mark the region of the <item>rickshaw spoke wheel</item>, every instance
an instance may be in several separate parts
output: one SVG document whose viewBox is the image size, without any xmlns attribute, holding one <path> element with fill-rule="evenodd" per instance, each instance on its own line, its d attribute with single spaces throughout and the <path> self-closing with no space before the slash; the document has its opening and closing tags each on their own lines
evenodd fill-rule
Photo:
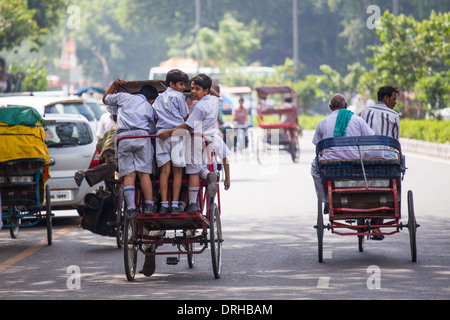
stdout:
<svg viewBox="0 0 450 320">
<path fill-rule="evenodd" d="M 413 194 L 411 190 L 409 190 L 407 195 L 408 207 L 408 227 L 410 240 L 410 244 L 411 256 L 412 262 L 416 262 L 417 260 L 416 237 L 417 224 L 416 222 L 414 210 L 413 198 Z"/>
<path fill-rule="evenodd" d="M 294 163 L 298 163 L 300 156 L 300 146 L 298 137 L 295 134 L 294 140 L 291 144 L 290 147 L 290 151 L 292 159 Z"/>
<path fill-rule="evenodd" d="M 124 259 L 125 271 L 128 281 L 134 280 L 136 274 L 137 258 L 138 245 L 136 240 L 137 234 L 137 228 L 135 219 L 129 219 L 125 214 L 124 229 Z"/>
<path fill-rule="evenodd" d="M 116 234 L 116 240 L 117 246 L 119 249 L 123 247 L 122 246 L 124 241 L 124 217 L 126 210 L 126 204 L 124 200 L 123 188 L 122 184 L 116 188 L 117 196 L 116 218 L 116 226 L 115 230 Z"/>
<path fill-rule="evenodd" d="M 14 217 L 8 220 L 8 224 L 10 224 L 11 225 L 9 229 L 11 238 L 16 239 L 18 235 L 19 231 L 19 226 L 21 223 L 21 219 L 16 217 Z"/>
<path fill-rule="evenodd" d="M 210 237 L 211 253 L 213 272 L 216 279 L 220 278 L 221 271 L 222 249 L 222 234 L 220 216 L 219 211 L 217 206 L 214 202 L 210 208 L 209 218 L 210 222 Z"/>
<path fill-rule="evenodd" d="M 316 229 L 317 229 L 318 249 L 318 260 L 319 262 L 323 262 L 323 236 L 324 228 L 323 221 L 322 202 L 320 198 L 318 198 L 318 207 L 317 220 L 317 224 Z"/>
<path fill-rule="evenodd" d="M 45 193 L 46 213 L 46 217 L 47 235 L 47 239 L 48 245 L 52 245 L 52 215 L 51 206 L 50 189 L 48 185 L 46 185 L 45 189 Z"/>
</svg>

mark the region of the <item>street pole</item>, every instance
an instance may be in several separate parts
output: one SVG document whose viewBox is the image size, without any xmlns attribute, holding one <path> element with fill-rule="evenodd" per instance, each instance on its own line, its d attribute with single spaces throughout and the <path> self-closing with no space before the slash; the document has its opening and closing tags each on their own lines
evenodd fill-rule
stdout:
<svg viewBox="0 0 450 320">
<path fill-rule="evenodd" d="M 196 47 L 197 49 L 196 58 L 198 66 L 197 67 L 197 73 L 201 72 L 200 71 L 200 46 L 198 36 L 199 38 L 200 24 L 200 0 L 195 0 L 195 18 L 196 24 L 195 22 L 196 38 Z"/>
<path fill-rule="evenodd" d="M 298 67 L 299 69 L 298 61 L 299 57 L 297 56 L 299 55 L 298 50 L 298 0 L 293 0 L 293 50 L 294 70 L 294 82 L 295 84 L 298 80 Z"/>
</svg>

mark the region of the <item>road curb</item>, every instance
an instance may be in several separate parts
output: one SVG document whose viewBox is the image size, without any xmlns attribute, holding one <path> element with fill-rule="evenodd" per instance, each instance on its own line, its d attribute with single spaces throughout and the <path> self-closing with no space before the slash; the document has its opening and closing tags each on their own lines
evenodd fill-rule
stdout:
<svg viewBox="0 0 450 320">
<path fill-rule="evenodd" d="M 435 143 L 426 141 L 406 138 L 400 138 L 400 143 L 402 147 L 402 152 L 408 152 L 420 154 L 422 155 L 445 160 L 450 160 L 450 144 Z"/>
</svg>

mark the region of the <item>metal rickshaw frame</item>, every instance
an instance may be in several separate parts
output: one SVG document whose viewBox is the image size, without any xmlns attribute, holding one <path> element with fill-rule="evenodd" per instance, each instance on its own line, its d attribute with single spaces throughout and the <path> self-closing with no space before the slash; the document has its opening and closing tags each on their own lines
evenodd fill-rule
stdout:
<svg viewBox="0 0 450 320">
<path fill-rule="evenodd" d="M 260 164 L 264 164 L 264 155 L 268 146 L 276 144 L 285 148 L 291 155 L 293 162 L 298 163 L 300 156 L 300 149 L 299 138 L 301 135 L 301 128 L 298 122 L 299 100 L 299 96 L 297 92 L 290 87 L 279 85 L 275 85 L 271 86 L 256 87 L 258 99 L 257 115 L 258 117 L 259 127 L 262 131 L 257 140 L 257 159 Z M 270 108 L 266 105 L 267 96 L 277 94 L 289 95 L 291 99 L 291 107 L 278 109 Z M 264 123 L 263 121 L 264 117 L 269 115 L 287 116 L 288 121 L 283 123 Z M 285 135 L 279 135 L 278 139 L 272 140 L 272 132 L 276 132 L 283 131 Z"/>
<path fill-rule="evenodd" d="M 46 183 L 49 177 L 49 157 L 47 148 L 45 144 L 45 134 L 43 128 L 43 120 L 32 107 L 12 107 L 2 109 L 1 133 L 2 139 L 2 151 L 9 151 L 3 153 L 0 165 L 0 183 L 1 205 L 8 208 L 6 213 L 2 213 L 2 219 L 8 222 L 2 226 L 9 229 L 11 238 L 17 238 L 20 227 L 32 227 L 46 219 L 47 239 L 48 246 L 52 244 L 52 218 L 50 192 L 49 187 Z M 41 210 L 47 211 L 44 215 Z M 29 154 L 29 158 L 24 157 Z"/>
<path fill-rule="evenodd" d="M 413 194 L 410 189 L 407 194 L 408 206 L 408 222 L 405 226 L 401 221 L 401 184 L 406 170 L 405 163 L 405 158 L 401 151 L 401 145 L 397 140 L 384 136 L 360 136 L 356 137 L 337 137 L 324 139 L 316 145 L 316 166 L 322 180 L 326 201 L 329 211 L 329 224 L 323 225 L 322 199 L 318 198 L 318 208 L 317 225 L 313 226 L 317 229 L 318 245 L 318 261 L 323 262 L 323 230 L 327 229 L 336 234 L 344 236 L 357 236 L 359 252 L 363 251 L 363 237 L 391 235 L 399 232 L 404 228 L 408 228 L 410 236 L 410 244 L 411 258 L 414 263 L 417 259 L 416 240 L 416 229 L 420 226 L 416 223 L 413 201 Z M 318 160 L 324 151 L 336 148 L 356 147 L 359 154 L 359 159 L 343 160 Z M 389 152 L 397 154 L 396 158 L 375 157 L 382 152 L 370 151 L 376 156 L 365 160 L 361 152 L 365 148 L 380 147 Z M 340 231 L 345 229 L 349 231 Z"/>
<path fill-rule="evenodd" d="M 134 280 L 137 268 L 137 251 L 145 255 L 170 255 L 174 256 L 187 255 L 189 268 L 194 267 L 194 255 L 203 253 L 210 245 L 213 271 L 215 279 L 220 278 L 221 270 L 222 246 L 223 242 L 220 215 L 221 217 L 220 187 L 216 189 L 218 194 L 211 198 L 206 191 L 207 181 L 200 179 L 199 198 L 200 211 L 196 213 L 189 213 L 183 212 L 177 215 L 156 213 L 151 215 L 143 215 L 144 199 L 142 193 L 136 192 L 136 205 L 139 212 L 135 219 L 130 219 L 125 214 L 124 229 L 124 260 L 126 277 L 130 281 Z M 145 248 L 149 246 L 161 246 L 165 244 L 169 244 L 177 247 L 178 251 L 147 252 Z M 145 235 L 143 230 L 153 231 L 174 231 L 174 237 Z M 148 138 L 156 139 L 158 135 L 148 135 L 144 136 L 124 136 L 117 139 L 117 143 L 124 139 Z M 153 192 L 159 191 L 159 181 L 158 177 L 152 177 Z M 208 167 L 210 172 L 214 172 L 213 155 L 208 155 L 209 162 Z M 178 264 L 178 258 L 168 258 L 168 264 Z M 188 233 L 201 228 L 201 235 L 192 235 Z M 173 180 L 169 178 L 168 183 L 169 196 Z M 182 185 L 188 185 L 188 179 L 182 178 Z M 140 183 L 136 181 L 136 191 L 140 189 Z M 177 236 L 176 231 L 182 230 L 181 236 Z M 199 244 L 201 249 L 195 249 L 195 244 Z M 208 142 L 205 137 L 201 135 L 205 141 L 207 148 Z"/>
<path fill-rule="evenodd" d="M 137 252 L 139 251 L 145 255 L 187 255 L 188 264 L 191 269 L 194 265 L 194 256 L 202 253 L 211 245 L 211 253 L 213 272 L 216 279 L 220 278 L 222 255 L 222 233 L 220 216 L 221 216 L 220 190 L 218 181 L 217 194 L 211 198 L 206 191 L 207 184 L 205 180 L 200 179 L 199 198 L 200 212 L 194 213 L 183 212 L 176 216 L 169 214 L 164 215 L 156 214 L 149 216 L 143 214 L 144 199 L 142 194 L 137 191 L 141 189 L 138 181 L 136 181 L 136 202 L 139 213 L 135 219 L 129 219 L 125 213 L 123 228 L 124 261 L 126 277 L 130 281 L 134 280 L 136 274 L 137 260 Z M 132 94 L 138 93 L 141 87 L 148 84 L 153 86 L 160 92 L 165 91 L 167 87 L 164 80 L 147 80 L 143 81 L 129 81 L 116 87 L 115 92 L 126 92 Z M 143 246 L 161 246 L 165 244 L 170 244 L 177 247 L 178 251 L 146 252 Z M 150 231 L 158 230 L 163 231 L 173 230 L 175 233 L 174 237 L 157 237 L 143 234 L 144 226 Z M 117 139 L 117 144 L 124 139 L 145 138 L 158 139 L 157 135 L 149 135 L 145 136 L 124 136 Z M 208 167 L 210 172 L 214 172 L 213 154 L 208 154 Z M 159 178 L 152 176 L 152 182 L 153 192 L 159 189 Z M 192 237 L 186 230 L 201 230 L 201 234 Z M 167 263 L 172 264 L 178 263 L 179 258 L 169 258 Z M 201 135 L 207 147 L 209 141 L 201 134 L 191 133 L 190 135 Z M 174 180 L 169 178 L 168 185 L 168 194 L 170 199 L 170 186 Z M 185 93 L 190 92 L 190 80 L 186 84 Z M 181 183 L 186 186 L 188 181 L 184 176 Z M 177 230 L 182 230 L 182 236 L 175 235 Z M 125 209 L 126 204 L 123 200 L 122 214 Z M 201 248 L 195 250 L 195 244 L 199 244 Z"/>
</svg>

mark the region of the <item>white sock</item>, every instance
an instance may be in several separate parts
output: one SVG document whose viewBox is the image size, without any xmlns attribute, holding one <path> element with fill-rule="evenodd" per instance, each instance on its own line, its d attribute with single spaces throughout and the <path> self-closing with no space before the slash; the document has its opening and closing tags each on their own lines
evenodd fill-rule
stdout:
<svg viewBox="0 0 450 320">
<path fill-rule="evenodd" d="M 168 208 L 169 207 L 168 203 L 170 202 L 166 201 L 161 201 L 161 206 L 164 207 Z"/>
<path fill-rule="evenodd" d="M 124 193 L 126 200 L 128 210 L 129 209 L 136 209 L 135 202 L 135 190 L 134 186 L 125 186 L 124 189 Z"/>
<path fill-rule="evenodd" d="M 172 201 L 171 205 L 173 206 L 171 207 L 178 207 L 179 205 L 179 201 Z"/>
<path fill-rule="evenodd" d="M 194 204 L 197 203 L 197 197 L 198 195 L 199 187 L 189 187 L 189 202 Z"/>
</svg>

